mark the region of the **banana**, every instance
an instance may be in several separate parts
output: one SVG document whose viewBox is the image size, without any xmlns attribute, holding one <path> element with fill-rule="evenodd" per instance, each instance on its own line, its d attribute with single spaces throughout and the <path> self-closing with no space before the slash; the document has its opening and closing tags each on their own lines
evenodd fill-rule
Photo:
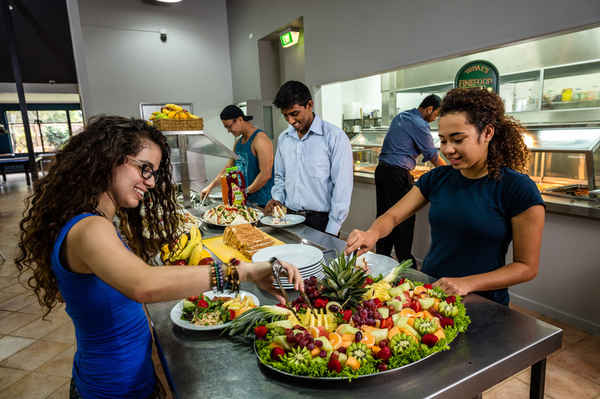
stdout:
<svg viewBox="0 0 600 399">
<path fill-rule="evenodd" d="M 162 260 L 164 261 L 168 259 L 170 254 L 169 244 L 164 244 L 161 248 L 162 256 Z"/>
<path fill-rule="evenodd" d="M 181 254 L 185 249 L 189 239 L 188 235 L 186 233 L 182 233 L 178 239 L 174 249 L 170 258 L 172 260 L 179 260 Z"/>
<path fill-rule="evenodd" d="M 191 265 L 195 266 L 199 264 L 201 259 L 207 258 L 210 257 L 210 253 L 206 250 L 205 251 L 204 247 L 200 241 L 193 250 L 189 260 L 188 264 Z"/>
<path fill-rule="evenodd" d="M 177 111 L 169 111 L 167 114 L 168 119 L 175 119 L 175 116 Z"/>
<path fill-rule="evenodd" d="M 170 108 L 170 109 L 176 111 L 180 111 L 184 109 L 180 106 L 175 104 L 166 104 L 165 107 Z"/>
<path fill-rule="evenodd" d="M 181 252 L 177 257 L 177 260 L 187 260 L 190 256 L 190 255 L 193 250 L 201 241 L 201 234 L 197 226 L 195 226 L 189 231 L 190 238 L 187 242 L 187 244 Z"/>
<path fill-rule="evenodd" d="M 199 230 L 195 225 L 194 228 L 190 229 L 189 233 L 190 235 L 190 241 L 194 241 L 198 235 L 199 231 Z"/>
<path fill-rule="evenodd" d="M 188 263 L 190 265 L 198 265 L 200 260 L 204 257 L 204 253 L 203 246 L 201 242 L 198 242 L 191 252 Z"/>
</svg>

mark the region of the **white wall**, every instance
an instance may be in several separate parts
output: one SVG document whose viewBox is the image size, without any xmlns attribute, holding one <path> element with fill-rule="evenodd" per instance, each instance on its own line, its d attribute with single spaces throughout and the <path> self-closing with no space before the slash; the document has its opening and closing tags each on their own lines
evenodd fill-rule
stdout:
<svg viewBox="0 0 600 399">
<path fill-rule="evenodd" d="M 170 6 L 158 6 L 136 1 L 105 0 L 100 2 L 93 0 L 79 0 L 78 4 L 82 37 L 80 45 L 74 36 L 75 52 L 82 54 L 86 68 L 78 68 L 78 78 L 88 86 L 80 84 L 81 94 L 85 101 L 87 116 L 104 113 L 139 117 L 139 102 L 192 102 L 194 113 L 204 118 L 206 131 L 230 147 L 234 140 L 223 128 L 218 116 L 223 107 L 233 102 L 227 14 L 225 0 L 199 1 L 189 1 Z M 207 171 L 209 177 L 214 175 L 226 161 L 219 158 L 207 157 Z M 160 29 L 166 29 L 168 38 L 164 44 L 160 39 Z"/>
<path fill-rule="evenodd" d="M 341 128 L 342 128 L 343 110 L 343 105 L 345 100 L 342 93 L 343 93 L 342 87 L 344 83 L 332 83 L 334 84 L 323 85 L 320 90 L 321 108 L 322 119 L 327 121 Z"/>
<path fill-rule="evenodd" d="M 600 1 L 596 0 L 532 0 L 526 1 L 516 0 L 476 2 L 469 0 L 418 2 L 390 0 L 375 0 L 367 2 L 360 0 L 306 0 L 302 2 L 277 2 L 266 0 L 227 0 L 230 34 L 234 99 L 239 100 L 258 97 L 259 88 L 256 38 L 263 37 L 298 17 L 303 16 L 306 65 L 306 84 L 316 85 L 358 78 L 432 60 L 469 53 L 539 36 L 600 24 Z M 249 33 L 254 33 L 254 39 L 249 39 Z"/>
</svg>

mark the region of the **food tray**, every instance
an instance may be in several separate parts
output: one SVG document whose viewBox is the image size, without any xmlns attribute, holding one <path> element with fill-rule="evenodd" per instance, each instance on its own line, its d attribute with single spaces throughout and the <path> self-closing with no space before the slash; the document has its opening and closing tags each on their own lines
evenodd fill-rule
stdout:
<svg viewBox="0 0 600 399">
<path fill-rule="evenodd" d="M 203 245 L 213 254 L 223 262 L 229 262 L 230 259 L 234 257 L 245 262 L 251 262 L 251 260 L 247 258 L 240 252 L 236 249 L 228 246 L 223 242 L 223 235 L 215 237 L 209 238 L 202 241 Z M 282 245 L 285 243 L 278 239 L 271 236 L 261 231 L 264 235 L 273 240 L 276 243 L 273 245 Z"/>
<path fill-rule="evenodd" d="M 204 214 L 207 212 L 203 212 L 201 219 L 200 217 L 201 222 L 211 228 L 216 229 L 223 229 L 231 225 L 232 224 L 220 224 L 212 223 L 206 220 L 204 216 Z M 247 221 L 243 223 L 239 223 L 242 224 L 249 224 L 256 225 L 264 215 L 264 213 L 260 210 L 256 208 L 252 208 L 257 212 L 257 220 L 253 222 L 249 222 Z M 206 210 L 208 211 L 210 208 Z"/>
<path fill-rule="evenodd" d="M 435 352 L 414 362 L 397 368 L 359 376 L 353 376 L 351 380 L 347 377 L 317 377 L 297 375 L 280 370 L 262 362 L 259 356 L 255 342 L 253 348 L 259 364 L 262 371 L 267 373 L 274 377 L 287 382 L 302 384 L 306 384 L 310 381 L 311 385 L 322 383 L 323 385 L 340 384 L 346 385 L 349 383 L 364 383 L 379 382 L 391 377 L 396 377 L 404 373 L 409 369 L 444 351 Z"/>
<path fill-rule="evenodd" d="M 571 185 L 561 186 L 552 188 L 542 191 L 543 194 L 566 198 L 574 199 L 578 199 L 590 201 L 599 201 L 596 198 L 589 195 L 589 188 L 587 185 L 579 184 L 573 184 Z"/>
</svg>

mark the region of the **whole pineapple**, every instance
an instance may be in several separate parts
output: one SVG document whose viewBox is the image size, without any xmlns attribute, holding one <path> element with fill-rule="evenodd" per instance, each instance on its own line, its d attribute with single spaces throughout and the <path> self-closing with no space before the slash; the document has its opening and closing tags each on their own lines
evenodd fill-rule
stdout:
<svg viewBox="0 0 600 399">
<path fill-rule="evenodd" d="M 363 287 L 367 274 L 361 269 L 356 266 L 356 255 L 347 260 L 343 253 L 327 265 L 323 264 L 323 270 L 325 277 L 322 281 L 322 295 L 331 300 L 344 304 L 344 308 L 351 308 L 355 307 L 360 303 L 362 295 L 368 290 Z"/>
</svg>

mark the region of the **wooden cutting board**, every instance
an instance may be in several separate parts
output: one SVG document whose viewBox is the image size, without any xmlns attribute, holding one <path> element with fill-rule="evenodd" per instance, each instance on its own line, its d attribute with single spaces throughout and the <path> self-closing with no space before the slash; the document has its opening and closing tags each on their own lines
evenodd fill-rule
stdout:
<svg viewBox="0 0 600 399">
<path fill-rule="evenodd" d="M 223 239 L 223 235 L 202 240 L 204 246 L 214 254 L 219 259 L 224 262 L 228 262 L 234 257 L 242 261 L 251 262 L 251 259 L 246 258 L 243 254 L 236 249 L 228 246 L 224 243 Z M 264 235 L 274 241 L 276 243 L 273 245 L 283 245 L 283 242 L 263 232 Z"/>
</svg>

